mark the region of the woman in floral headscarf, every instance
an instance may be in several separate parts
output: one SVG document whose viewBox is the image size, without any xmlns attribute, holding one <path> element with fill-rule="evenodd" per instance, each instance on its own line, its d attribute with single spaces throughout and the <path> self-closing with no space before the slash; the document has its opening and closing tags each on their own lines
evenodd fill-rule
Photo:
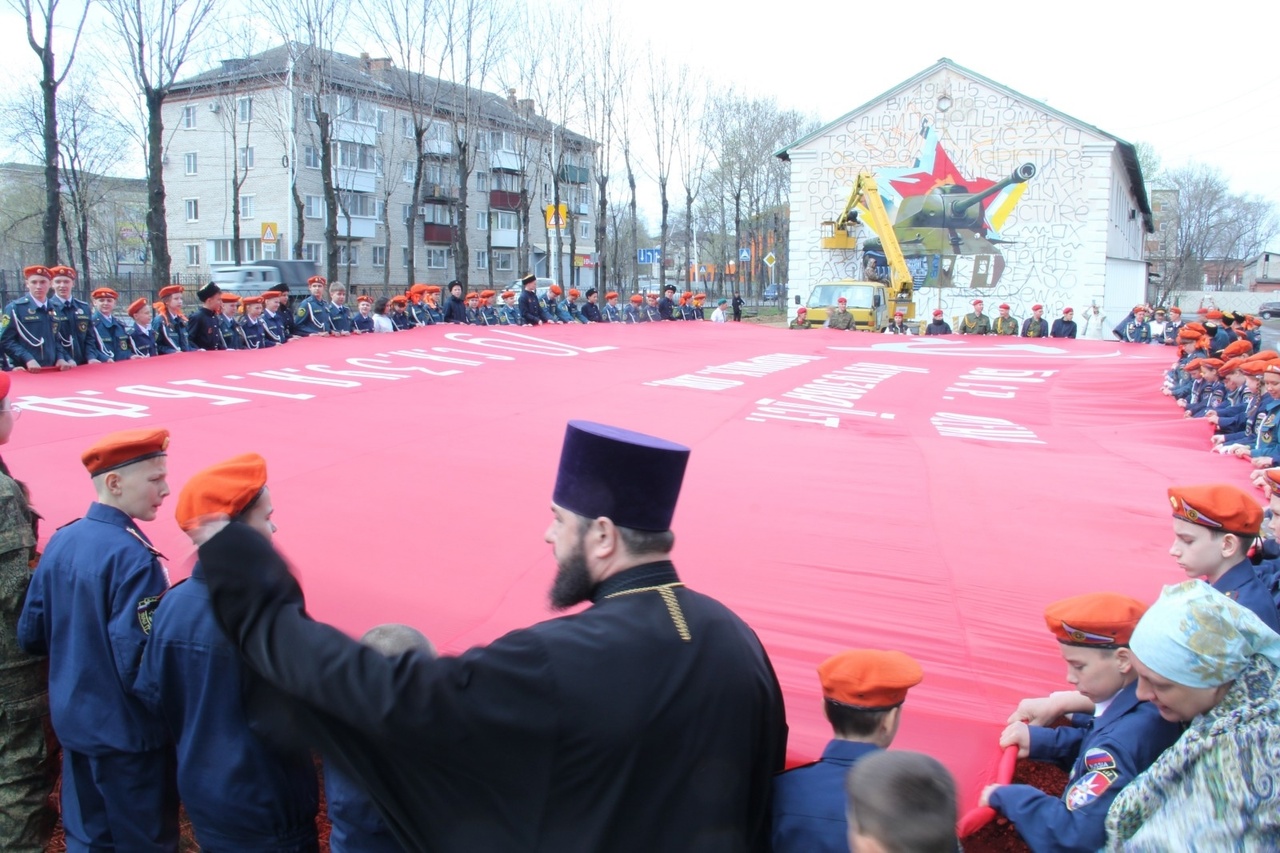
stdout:
<svg viewBox="0 0 1280 853">
<path fill-rule="evenodd" d="M 1107 815 L 1107 851 L 1274 851 L 1280 848 L 1280 668 L 1280 637 L 1248 610 L 1202 581 L 1190 581 L 1167 588 L 1143 617 L 1130 640 L 1138 677 L 1138 698 L 1151 701 L 1165 719 L 1189 722 L 1186 733 L 1116 797 Z"/>
</svg>

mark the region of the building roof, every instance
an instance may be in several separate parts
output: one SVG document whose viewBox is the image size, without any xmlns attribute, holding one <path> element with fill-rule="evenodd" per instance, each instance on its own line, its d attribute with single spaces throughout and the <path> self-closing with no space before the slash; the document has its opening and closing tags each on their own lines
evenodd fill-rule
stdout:
<svg viewBox="0 0 1280 853">
<path fill-rule="evenodd" d="M 170 90 L 170 97 L 237 83 L 252 84 L 255 79 L 281 86 L 291 73 L 304 79 L 320 66 L 334 88 L 391 100 L 408 101 L 415 97 L 427 99 L 433 114 L 446 118 L 460 114 L 470 106 L 487 122 L 500 127 L 548 132 L 557 125 L 543 117 L 523 110 L 522 102 L 487 91 L 472 90 L 469 103 L 467 86 L 394 67 L 389 59 L 372 59 L 367 54 L 356 56 L 318 49 L 301 43 L 287 43 L 250 56 L 222 61 L 220 66 L 178 82 Z M 594 146 L 593 140 L 562 127 L 560 138 L 585 148 Z"/>
<path fill-rule="evenodd" d="M 845 123 L 853 116 L 944 69 L 948 69 L 982 83 L 1018 99 L 1035 105 L 1060 120 L 1112 140 L 1116 143 L 1143 217 L 1145 229 L 1149 233 L 1154 231 L 1151 209 L 1136 149 L 1134 145 L 1094 126 L 1055 109 L 1041 101 L 1023 94 L 1009 87 L 966 68 L 944 57 L 931 66 L 873 98 L 838 118 L 775 152 L 780 159 L 789 160 L 790 151 L 823 136 L 836 126 Z"/>
</svg>

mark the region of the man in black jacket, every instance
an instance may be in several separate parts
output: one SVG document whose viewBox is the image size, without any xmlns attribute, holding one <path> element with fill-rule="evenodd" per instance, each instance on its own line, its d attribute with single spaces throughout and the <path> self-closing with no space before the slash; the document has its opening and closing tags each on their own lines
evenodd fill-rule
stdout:
<svg viewBox="0 0 1280 853">
<path fill-rule="evenodd" d="M 227 346 L 220 329 L 219 318 L 221 311 L 221 291 L 217 284 L 211 282 L 198 290 L 196 295 L 202 306 L 195 311 L 189 321 L 188 328 L 189 339 L 193 348 L 204 350 L 226 350 Z"/>
<path fill-rule="evenodd" d="M 449 283 L 449 295 L 443 307 L 444 323 L 458 323 L 463 324 L 467 323 L 466 309 L 461 283 L 456 280 Z"/>
<path fill-rule="evenodd" d="M 522 290 L 518 299 L 519 313 L 525 325 L 538 325 L 544 322 L 543 315 L 536 294 L 536 277 L 533 273 L 529 273 L 521 279 Z"/>
<path fill-rule="evenodd" d="M 780 690 L 767 655 L 752 630 L 720 602 L 684 587 L 668 557 L 675 539 L 669 528 L 690 451 L 658 438 L 590 422 L 568 423 L 547 533 L 558 568 L 549 598 L 557 610 L 591 601 L 585 610 L 508 633 L 490 645 L 437 659 L 413 650 L 390 659 L 307 615 L 301 589 L 267 539 L 242 523 L 210 522 L 199 554 L 217 618 L 246 662 L 279 698 L 292 726 L 369 793 L 403 849 L 422 851 L 700 851 L 739 853 L 769 850 L 772 775 L 783 766 L 787 730 Z"/>
</svg>

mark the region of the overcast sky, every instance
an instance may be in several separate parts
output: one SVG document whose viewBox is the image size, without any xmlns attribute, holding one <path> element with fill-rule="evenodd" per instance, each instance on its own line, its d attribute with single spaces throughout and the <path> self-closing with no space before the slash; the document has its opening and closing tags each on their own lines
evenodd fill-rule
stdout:
<svg viewBox="0 0 1280 853">
<path fill-rule="evenodd" d="M 1280 201 L 1280 171 L 1264 160 L 1280 132 L 1280 66 L 1275 65 L 1273 36 L 1280 14 L 1264 4 L 1219 0 L 1193 18 L 1176 4 L 1146 0 L 1077 0 L 1071 3 L 1031 3 L 1001 7 L 923 0 L 907 3 L 838 3 L 801 0 L 755 6 L 718 0 L 649 0 L 620 3 L 618 15 L 630 37 L 694 66 L 699 77 L 750 94 L 775 97 L 780 107 L 798 109 L 826 123 L 835 119 L 944 57 L 1129 142 L 1151 142 L 1166 167 L 1197 161 L 1221 168 L 1237 192 L 1255 192 Z M 6 6 L 0 13 L 0 82 L 19 84 L 37 73 L 36 58 L 27 45 L 21 16 Z M 60 10 L 73 10 L 70 0 L 64 0 Z M 140 157 L 130 172 L 141 174 Z"/>
</svg>

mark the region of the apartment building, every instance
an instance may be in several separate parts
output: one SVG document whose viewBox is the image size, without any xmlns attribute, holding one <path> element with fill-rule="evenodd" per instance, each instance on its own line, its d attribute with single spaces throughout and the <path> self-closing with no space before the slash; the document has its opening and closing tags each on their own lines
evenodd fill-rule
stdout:
<svg viewBox="0 0 1280 853">
<path fill-rule="evenodd" d="M 337 247 L 341 278 L 350 286 L 377 285 L 408 286 L 411 245 L 415 281 L 442 284 L 457 277 L 475 289 L 505 287 L 528 270 L 582 287 L 593 286 L 596 255 L 592 182 L 595 144 L 537 114 L 532 101 L 475 90 L 394 68 L 390 60 L 318 51 L 285 45 L 248 57 L 227 61 L 174 87 L 165 103 L 167 222 L 174 274 L 205 275 L 216 266 L 298 256 L 326 269 L 326 211 L 320 121 L 329 117 L 332 180 L 337 200 Z M 419 194 L 413 192 L 419 158 L 415 128 L 426 127 L 421 153 L 423 172 Z M 471 152 L 464 186 L 458 139 L 465 140 Z"/>
</svg>

